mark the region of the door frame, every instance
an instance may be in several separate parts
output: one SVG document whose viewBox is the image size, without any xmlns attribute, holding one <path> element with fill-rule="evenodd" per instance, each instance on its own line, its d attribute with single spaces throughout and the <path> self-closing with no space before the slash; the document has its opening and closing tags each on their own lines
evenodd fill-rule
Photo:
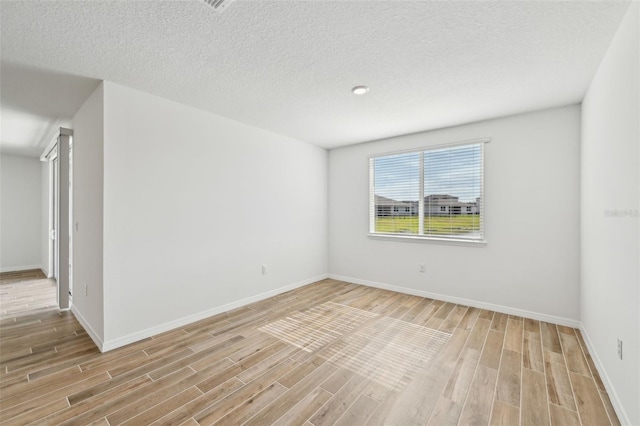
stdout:
<svg viewBox="0 0 640 426">
<path fill-rule="evenodd" d="M 41 156 L 41 160 L 49 162 L 49 188 L 50 192 L 49 201 L 49 278 L 56 279 L 57 293 L 57 302 L 60 309 L 65 310 L 69 309 L 71 304 L 71 279 L 72 273 L 71 250 L 72 209 L 71 196 L 73 185 L 70 167 L 71 163 L 72 130 L 61 127 L 58 135 Z"/>
</svg>

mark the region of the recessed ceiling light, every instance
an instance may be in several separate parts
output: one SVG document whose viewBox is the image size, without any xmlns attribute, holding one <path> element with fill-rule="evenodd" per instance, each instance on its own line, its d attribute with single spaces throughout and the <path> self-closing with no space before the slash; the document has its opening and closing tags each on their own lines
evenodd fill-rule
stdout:
<svg viewBox="0 0 640 426">
<path fill-rule="evenodd" d="M 361 86 L 356 86 L 352 88 L 352 90 L 353 94 L 358 95 L 362 95 L 366 94 L 369 90 L 370 89 L 366 86 L 360 85 Z"/>
</svg>

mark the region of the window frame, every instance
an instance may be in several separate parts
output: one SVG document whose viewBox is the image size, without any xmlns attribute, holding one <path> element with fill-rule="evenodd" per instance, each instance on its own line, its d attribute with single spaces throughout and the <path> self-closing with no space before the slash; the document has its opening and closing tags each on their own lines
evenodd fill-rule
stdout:
<svg viewBox="0 0 640 426">
<path fill-rule="evenodd" d="M 486 211 L 485 168 L 486 162 L 485 145 L 492 140 L 488 137 L 454 142 L 395 151 L 373 154 L 368 157 L 369 165 L 369 229 L 368 236 L 373 238 L 420 242 L 428 242 L 481 247 L 487 245 L 485 219 Z M 481 201 L 479 207 L 479 213 L 481 220 L 481 233 L 480 238 L 466 238 L 452 235 L 444 236 L 425 235 L 423 230 L 424 216 L 424 155 L 420 155 L 420 166 L 421 174 L 419 194 L 419 210 L 418 214 L 419 229 L 418 234 L 411 234 L 380 232 L 375 231 L 376 210 L 375 201 L 375 180 L 374 163 L 376 158 L 393 156 L 402 154 L 423 153 L 427 151 L 460 147 L 467 145 L 481 145 L 481 151 L 480 156 L 481 160 L 480 193 Z"/>
</svg>

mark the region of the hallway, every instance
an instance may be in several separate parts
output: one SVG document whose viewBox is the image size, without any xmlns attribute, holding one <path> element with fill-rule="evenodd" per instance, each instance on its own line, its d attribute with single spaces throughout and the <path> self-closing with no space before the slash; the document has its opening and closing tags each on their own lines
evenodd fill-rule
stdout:
<svg viewBox="0 0 640 426">
<path fill-rule="evenodd" d="M 56 285 L 55 280 L 46 278 L 42 271 L 38 269 L 31 270 L 0 273 L 0 319 L 4 319 L 38 313 L 52 309 L 57 309 L 56 296 Z"/>
</svg>

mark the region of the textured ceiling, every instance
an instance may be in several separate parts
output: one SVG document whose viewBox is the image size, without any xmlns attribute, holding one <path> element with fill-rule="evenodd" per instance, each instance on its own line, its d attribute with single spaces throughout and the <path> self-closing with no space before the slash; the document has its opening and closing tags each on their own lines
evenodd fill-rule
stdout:
<svg viewBox="0 0 640 426">
<path fill-rule="evenodd" d="M 581 101 L 629 3 L 610 1 L 292 1 L 235 1 L 220 15 L 202 1 L 1 1 L 1 53 L 3 65 L 12 64 L 93 79 L 113 81 L 327 148 Z M 363 83 L 371 88 L 367 95 L 355 97 L 349 89 Z"/>
</svg>

